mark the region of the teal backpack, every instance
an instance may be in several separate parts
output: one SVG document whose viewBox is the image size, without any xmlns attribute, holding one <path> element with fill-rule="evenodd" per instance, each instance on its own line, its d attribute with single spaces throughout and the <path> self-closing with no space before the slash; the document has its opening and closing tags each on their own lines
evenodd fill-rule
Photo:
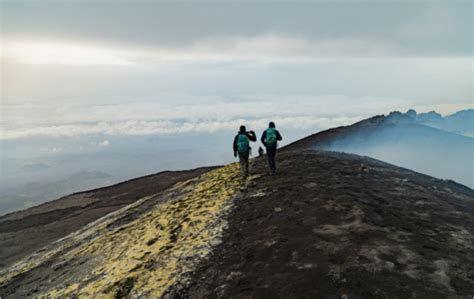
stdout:
<svg viewBox="0 0 474 299">
<path fill-rule="evenodd" d="M 238 152 L 244 154 L 249 152 L 250 145 L 249 147 L 249 138 L 244 134 L 238 134 L 237 146 Z"/>
<path fill-rule="evenodd" d="M 276 145 L 277 141 L 276 129 L 274 128 L 268 128 L 266 131 L 266 139 L 265 141 L 267 145 Z"/>
</svg>

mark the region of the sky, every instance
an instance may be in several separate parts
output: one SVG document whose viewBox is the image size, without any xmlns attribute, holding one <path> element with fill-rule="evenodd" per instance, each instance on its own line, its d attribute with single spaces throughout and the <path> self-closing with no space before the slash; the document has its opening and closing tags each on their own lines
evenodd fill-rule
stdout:
<svg viewBox="0 0 474 299">
<path fill-rule="evenodd" d="M 260 134 L 272 120 L 283 136 L 281 146 L 324 129 L 350 124 L 371 116 L 415 109 L 419 112 L 437 111 L 444 115 L 473 107 L 473 1 L 448 0 L 308 1 L 204 1 L 28 0 L 0 0 L 0 214 L 33 205 L 65 195 L 160 171 L 226 164 L 233 161 L 231 142 L 241 123 Z"/>
<path fill-rule="evenodd" d="M 215 132 L 225 130 L 235 130 L 242 122 L 261 129 L 271 120 L 291 129 L 308 128 L 321 129 L 353 122 L 368 116 L 413 108 L 422 111 L 436 110 L 444 114 L 473 107 L 473 51 L 472 44 L 473 6 L 471 1 L 237 1 L 74 1 L 45 1 L 1 0 L 1 123 L 0 140 L 12 140 L 38 137 L 68 137 L 94 135 L 121 136 Z"/>
</svg>

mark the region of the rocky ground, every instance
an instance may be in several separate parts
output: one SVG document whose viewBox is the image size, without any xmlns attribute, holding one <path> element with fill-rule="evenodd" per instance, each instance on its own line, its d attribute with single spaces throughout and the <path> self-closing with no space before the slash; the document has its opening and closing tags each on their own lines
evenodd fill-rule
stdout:
<svg viewBox="0 0 474 299">
<path fill-rule="evenodd" d="M 474 192 L 470 189 L 452 182 L 439 180 L 374 160 L 353 155 L 324 152 L 285 152 L 279 156 L 279 173 L 275 176 L 265 176 L 251 182 L 236 202 L 222 243 L 215 248 L 211 257 L 194 273 L 191 285 L 184 291 L 173 293 L 178 297 L 205 298 L 375 298 L 431 298 L 457 296 L 471 298 L 474 292 Z M 262 160 L 253 167 L 254 173 L 264 173 L 266 168 Z"/>
<path fill-rule="evenodd" d="M 268 177 L 264 158 L 255 160 L 252 166 L 253 175 L 246 181 L 239 180 L 237 164 L 216 169 L 151 196 L 147 196 L 106 216 L 61 240 L 51 244 L 15 265 L 0 272 L 0 295 L 3 299 L 33 296 L 67 297 L 86 296 L 166 298 L 407 298 L 473 297 L 474 290 L 474 191 L 451 181 L 440 180 L 365 157 L 325 151 L 286 151 L 281 152 L 278 158 L 278 173 Z"/>
<path fill-rule="evenodd" d="M 183 181 L 209 171 L 212 167 L 183 171 L 167 171 L 131 180 L 111 186 L 74 194 L 24 210 L 7 214 L 0 217 L 0 269 L 10 265 L 21 258 L 26 256 L 46 245 L 84 227 L 86 225 L 143 197 L 157 194 L 178 182 Z"/>
</svg>

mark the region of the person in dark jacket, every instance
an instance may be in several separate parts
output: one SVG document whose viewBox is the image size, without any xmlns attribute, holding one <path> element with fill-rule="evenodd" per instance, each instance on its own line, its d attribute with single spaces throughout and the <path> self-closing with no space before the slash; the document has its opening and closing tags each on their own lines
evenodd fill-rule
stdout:
<svg viewBox="0 0 474 299">
<path fill-rule="evenodd" d="M 250 145 L 250 141 L 254 142 L 257 140 L 256 135 L 254 131 L 246 132 L 246 127 L 242 125 L 239 130 L 238 134 L 235 136 L 233 144 L 234 158 L 238 155 L 241 169 L 241 173 L 244 178 L 248 177 L 249 171 L 249 157 L 251 149 Z"/>
<path fill-rule="evenodd" d="M 261 137 L 261 141 L 266 148 L 267 157 L 268 159 L 268 163 L 271 175 L 274 175 L 276 170 L 276 165 L 275 160 L 278 142 L 282 140 L 282 138 L 278 130 L 276 130 L 274 122 L 270 122 L 269 124 L 269 128 L 264 131 Z"/>
</svg>

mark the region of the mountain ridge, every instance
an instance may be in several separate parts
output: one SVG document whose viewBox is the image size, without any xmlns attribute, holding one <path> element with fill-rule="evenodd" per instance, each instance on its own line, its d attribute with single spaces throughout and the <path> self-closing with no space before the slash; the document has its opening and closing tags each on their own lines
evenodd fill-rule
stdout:
<svg viewBox="0 0 474 299">
<path fill-rule="evenodd" d="M 441 180 L 366 157 L 334 152 L 305 150 L 287 151 L 280 153 L 279 171 L 276 176 L 265 176 L 266 160 L 259 157 L 252 162 L 253 176 L 246 182 L 240 181 L 237 163 L 215 169 L 172 187 L 161 194 L 143 198 L 50 245 L 0 273 L 0 294 L 6 298 L 22 296 L 90 296 L 100 294 L 105 296 L 128 297 L 200 298 L 205 297 L 293 297 L 442 296 L 466 296 L 472 294 L 474 275 L 472 271 L 474 242 L 474 190 L 449 181 Z"/>
<path fill-rule="evenodd" d="M 474 187 L 474 176 L 472 160 L 472 155 L 474 151 L 474 138 L 439 129 L 419 123 L 416 119 L 416 113 L 413 109 L 406 113 L 392 112 L 388 116 L 380 115 L 369 118 L 348 126 L 343 126 L 319 132 L 301 139 L 286 146 L 281 150 L 291 150 L 314 149 L 346 152 L 369 156 L 381 160 L 403 167 L 444 179 L 451 179 L 470 187 Z"/>
</svg>

